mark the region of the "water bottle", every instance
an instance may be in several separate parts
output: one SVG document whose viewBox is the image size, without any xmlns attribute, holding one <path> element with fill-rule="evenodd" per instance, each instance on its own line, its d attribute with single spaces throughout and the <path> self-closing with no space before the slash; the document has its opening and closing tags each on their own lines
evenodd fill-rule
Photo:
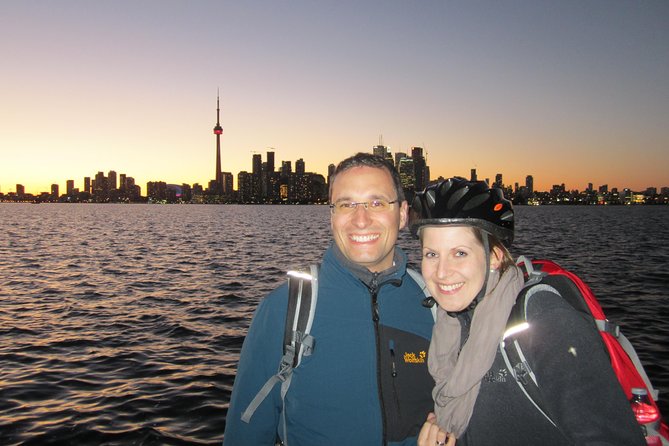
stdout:
<svg viewBox="0 0 669 446">
<path fill-rule="evenodd" d="M 641 424 L 653 423 L 659 420 L 659 411 L 651 402 L 646 388 L 640 388 L 636 387 L 631 389 L 632 396 L 630 400 L 630 404 L 638 422 Z"/>
<path fill-rule="evenodd" d="M 646 441 L 649 446 L 661 445 L 661 439 L 656 435 L 649 435 L 647 425 L 651 430 L 651 432 L 655 433 L 655 426 L 659 419 L 659 412 L 656 406 L 651 402 L 646 388 L 635 388 L 637 387 L 631 389 L 632 396 L 630 402 L 632 410 L 638 422 L 641 426 L 643 432 L 646 438 Z"/>
</svg>

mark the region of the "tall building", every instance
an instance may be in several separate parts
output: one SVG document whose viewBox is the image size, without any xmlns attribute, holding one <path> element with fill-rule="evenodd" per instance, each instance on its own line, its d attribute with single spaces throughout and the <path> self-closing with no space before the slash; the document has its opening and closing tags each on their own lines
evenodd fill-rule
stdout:
<svg viewBox="0 0 669 446">
<path fill-rule="evenodd" d="M 527 191 L 531 194 L 534 192 L 533 181 L 533 176 L 531 175 L 527 175 L 526 178 L 526 187 Z"/>
<path fill-rule="evenodd" d="M 334 164 L 329 164 L 328 166 L 328 170 L 327 179 L 328 189 L 330 186 L 332 174 L 333 176 L 336 169 L 336 167 Z"/>
<path fill-rule="evenodd" d="M 420 191 L 424 189 L 427 185 L 426 174 L 426 161 L 423 154 L 423 147 L 412 147 L 412 153 L 411 157 L 413 160 L 414 167 L 415 189 L 416 191 Z"/>
<path fill-rule="evenodd" d="M 291 161 L 282 161 L 281 174 L 283 176 L 289 176 L 292 172 L 292 165 Z"/>
<path fill-rule="evenodd" d="M 304 175 L 305 173 L 305 163 L 303 159 L 301 158 L 297 160 L 295 164 L 296 170 L 296 174 L 300 175 Z"/>
<path fill-rule="evenodd" d="M 403 152 L 395 152 L 394 157 L 394 164 L 396 169 L 399 169 L 400 162 L 402 159 L 407 157 L 407 153 Z"/>
<path fill-rule="evenodd" d="M 223 172 L 221 173 L 222 183 L 223 188 L 222 191 L 224 196 L 229 197 L 233 195 L 233 174 L 230 172 Z"/>
<path fill-rule="evenodd" d="M 261 154 L 253 154 L 252 159 L 252 174 L 256 175 L 260 175 L 261 173 L 262 167 L 262 163 Z"/>
<path fill-rule="evenodd" d="M 497 173 L 499 174 L 496 174 L 494 186 L 495 187 L 499 188 L 503 188 L 503 176 L 501 173 Z"/>
<path fill-rule="evenodd" d="M 240 171 L 237 176 L 238 196 L 239 201 L 245 203 L 251 202 L 255 198 L 253 188 L 254 180 L 254 175 L 249 173 L 245 171 Z"/>
<path fill-rule="evenodd" d="M 109 171 L 108 176 L 108 183 L 110 191 L 117 189 L 117 173 L 114 171 Z"/>
<path fill-rule="evenodd" d="M 91 186 L 91 177 L 84 177 L 84 192 L 89 193 L 93 192 L 92 191 Z"/>
<path fill-rule="evenodd" d="M 275 171 L 275 152 L 273 151 L 268 151 L 267 154 L 267 172 L 272 173 Z"/>
<path fill-rule="evenodd" d="M 215 192 L 220 195 L 223 193 L 223 182 L 221 166 L 220 137 L 223 131 L 223 130 L 220 124 L 220 102 L 219 95 L 217 95 L 217 122 L 213 130 L 213 131 L 216 136 L 216 161 L 215 182 L 217 190 Z"/>
<path fill-rule="evenodd" d="M 253 198 L 246 198 L 247 202 L 250 201 L 254 201 L 259 202 L 261 197 L 262 187 L 262 158 L 260 153 L 254 153 L 252 157 L 252 170 L 250 180 L 249 196 Z M 247 181 L 245 177 L 240 178 L 238 174 L 238 191 L 241 187 L 239 181 Z M 240 200 L 241 198 L 241 192 L 240 194 Z"/>
<path fill-rule="evenodd" d="M 270 201 L 270 202 L 278 199 L 279 195 L 280 175 L 277 175 L 275 171 L 275 151 L 267 151 L 267 160 L 264 164 L 264 174 L 262 186 L 262 197 Z"/>
<path fill-rule="evenodd" d="M 477 175 L 476 168 L 472 168 L 471 171 L 470 181 L 471 180 L 473 182 L 477 181 Z"/>
<path fill-rule="evenodd" d="M 385 146 L 380 144 L 378 145 L 373 147 L 373 153 L 374 155 L 385 159 L 388 153 L 388 148 Z"/>
<path fill-rule="evenodd" d="M 51 195 L 52 199 L 57 199 L 59 196 L 59 185 L 57 184 L 52 184 L 51 187 Z"/>
<path fill-rule="evenodd" d="M 401 160 L 398 169 L 400 179 L 403 189 L 407 192 L 416 190 L 415 168 L 413 159 L 408 157 Z"/>
<path fill-rule="evenodd" d="M 73 195 L 74 187 L 74 180 L 67 180 L 66 183 L 66 192 L 68 196 L 72 196 Z"/>
</svg>

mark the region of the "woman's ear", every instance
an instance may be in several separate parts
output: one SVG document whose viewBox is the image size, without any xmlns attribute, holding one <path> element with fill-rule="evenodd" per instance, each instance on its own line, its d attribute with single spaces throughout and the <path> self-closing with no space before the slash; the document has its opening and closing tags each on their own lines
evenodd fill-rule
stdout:
<svg viewBox="0 0 669 446">
<path fill-rule="evenodd" d="M 501 248 L 497 247 L 497 246 L 492 249 L 492 254 L 490 260 L 490 267 L 492 270 L 496 270 L 500 268 L 504 255 L 501 249 Z"/>
</svg>

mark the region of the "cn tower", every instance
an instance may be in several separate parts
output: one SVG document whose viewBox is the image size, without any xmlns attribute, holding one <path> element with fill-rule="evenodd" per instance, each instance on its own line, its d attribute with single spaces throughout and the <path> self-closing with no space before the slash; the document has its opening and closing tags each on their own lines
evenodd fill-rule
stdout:
<svg viewBox="0 0 669 446">
<path fill-rule="evenodd" d="M 216 172 L 215 176 L 216 180 L 217 194 L 222 195 L 223 193 L 223 181 L 221 167 L 220 137 L 223 131 L 223 130 L 220 124 L 220 103 L 219 96 L 217 93 L 217 122 L 213 130 L 213 131 L 216 136 Z"/>
</svg>

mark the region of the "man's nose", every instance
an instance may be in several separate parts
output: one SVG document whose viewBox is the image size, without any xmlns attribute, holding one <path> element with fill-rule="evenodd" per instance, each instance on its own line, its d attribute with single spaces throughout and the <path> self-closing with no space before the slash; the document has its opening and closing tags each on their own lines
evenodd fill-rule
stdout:
<svg viewBox="0 0 669 446">
<path fill-rule="evenodd" d="M 352 218 L 355 225 L 363 227 L 367 225 L 371 220 L 370 216 L 365 203 L 358 203 L 354 209 Z"/>
</svg>

